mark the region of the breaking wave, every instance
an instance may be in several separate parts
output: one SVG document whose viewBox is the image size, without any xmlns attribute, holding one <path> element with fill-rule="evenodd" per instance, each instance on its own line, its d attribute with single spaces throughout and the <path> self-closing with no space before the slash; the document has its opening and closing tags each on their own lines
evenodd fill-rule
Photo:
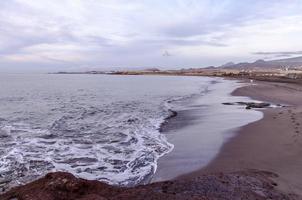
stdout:
<svg viewBox="0 0 302 200">
<path fill-rule="evenodd" d="M 124 95 L 122 92 L 111 93 L 103 90 L 103 96 L 97 96 L 98 92 L 88 89 L 77 90 L 73 93 L 60 94 L 57 90 L 38 93 L 34 96 L 25 89 L 24 95 L 0 98 L 0 102 L 12 106 L 8 110 L 2 109 L 2 114 L 0 120 L 0 188 L 8 188 L 31 181 L 53 171 L 65 171 L 70 172 L 82 178 L 104 181 L 110 184 L 128 186 L 148 183 L 156 171 L 158 158 L 172 151 L 173 146 L 160 131 L 161 125 L 168 119 L 176 115 L 172 108 L 180 102 L 193 97 L 192 93 L 196 94 L 196 89 L 178 96 L 172 95 L 155 94 L 150 99 L 146 93 L 138 98 L 130 98 L 123 100 L 124 96 L 120 96 L 117 100 L 110 100 L 116 94 Z M 207 92 L 207 87 L 203 87 L 201 92 Z M 200 95 L 200 84 L 197 91 Z M 174 82 L 171 88 L 175 89 Z M 210 83 L 204 82 L 206 86 Z M 102 98 L 104 102 L 99 103 Z M 45 87 L 40 89 L 44 91 Z"/>
</svg>

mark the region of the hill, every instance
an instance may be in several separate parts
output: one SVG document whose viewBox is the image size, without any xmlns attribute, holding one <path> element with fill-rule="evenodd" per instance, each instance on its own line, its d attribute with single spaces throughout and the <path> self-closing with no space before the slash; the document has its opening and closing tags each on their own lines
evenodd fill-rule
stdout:
<svg viewBox="0 0 302 200">
<path fill-rule="evenodd" d="M 258 60 L 254 62 L 250 63 L 246 62 L 242 63 L 232 64 L 232 62 L 230 62 L 221 66 L 220 67 L 220 68 L 227 69 L 255 69 L 253 70 L 262 69 L 271 69 L 280 68 L 287 69 L 285 68 L 292 69 L 302 69 L 302 56 L 298 57 L 290 58 L 285 59 L 273 60 L 266 61 L 264 60 Z"/>
</svg>

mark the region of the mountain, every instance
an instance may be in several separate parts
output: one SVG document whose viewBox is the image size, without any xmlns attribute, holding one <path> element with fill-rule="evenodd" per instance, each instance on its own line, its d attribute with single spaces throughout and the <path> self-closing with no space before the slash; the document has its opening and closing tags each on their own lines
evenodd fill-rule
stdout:
<svg viewBox="0 0 302 200">
<path fill-rule="evenodd" d="M 302 69 L 302 56 L 298 57 L 284 59 L 272 60 L 267 61 L 263 60 L 258 60 L 254 62 L 250 63 L 244 62 L 246 63 L 239 63 L 235 64 L 231 62 L 228 63 L 221 66 L 220 67 L 220 68 L 231 69 L 264 69 L 281 68 L 298 69 Z"/>
<path fill-rule="evenodd" d="M 225 64 L 220 67 L 227 67 L 235 65 L 235 63 L 233 62 L 229 62 Z"/>
</svg>

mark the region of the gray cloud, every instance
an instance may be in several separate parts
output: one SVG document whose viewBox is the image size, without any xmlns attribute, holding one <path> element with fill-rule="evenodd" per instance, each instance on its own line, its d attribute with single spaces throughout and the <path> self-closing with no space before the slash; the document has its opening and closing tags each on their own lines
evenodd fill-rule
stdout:
<svg viewBox="0 0 302 200">
<path fill-rule="evenodd" d="M 282 51 L 280 52 L 254 52 L 251 54 L 258 55 L 298 55 L 302 54 L 302 51 Z"/>
<path fill-rule="evenodd" d="M 150 45 L 163 46 L 175 45 L 178 46 L 207 46 L 224 47 L 229 45 L 221 43 L 214 41 L 216 40 L 208 41 L 204 40 L 206 39 L 193 39 L 179 38 L 181 39 L 175 38 L 167 38 L 165 39 L 152 39 L 140 40 L 134 41 L 137 43 Z"/>
<path fill-rule="evenodd" d="M 278 52 L 254 52 L 251 54 L 256 55 L 265 56 L 264 59 L 268 59 L 281 58 L 287 58 L 295 56 L 302 55 L 302 51 L 282 51 Z"/>
<path fill-rule="evenodd" d="M 123 0 L 101 1 L 75 1 L 57 0 L 41 2 L 37 0 L 27 1 L 14 0 L 0 2 L 0 69 L 15 67 L 50 69 L 55 70 L 72 66 L 80 67 L 90 65 L 96 67 L 140 65 L 160 65 L 173 67 L 186 64 L 194 66 L 211 65 L 224 59 L 228 61 L 233 54 L 248 55 L 251 50 L 243 50 L 241 44 L 245 43 L 247 48 L 253 45 L 250 41 L 252 35 L 261 38 L 262 30 L 244 29 L 247 27 L 264 23 L 278 22 L 281 17 L 301 16 L 301 2 L 297 0 L 292 0 L 291 4 L 274 0 L 270 1 L 250 0 L 245 1 L 227 0 L 207 0 L 203 1 L 191 0 L 169 0 L 165 1 L 155 0 L 134 0 L 130 2 Z M 252 56 L 282 56 L 299 54 L 299 52 L 254 52 Z M 280 49 L 276 44 L 263 43 L 262 45 L 250 49 L 272 49 L 264 47 L 275 45 Z M 163 58 L 163 51 L 168 51 L 172 56 L 168 59 Z M 286 30 L 287 24 L 283 24 Z"/>
<path fill-rule="evenodd" d="M 185 37 L 195 36 L 208 34 L 214 31 L 219 31 L 227 29 L 234 27 L 242 26 L 251 21 L 261 19 L 272 19 L 289 11 L 286 9 L 280 9 L 279 7 L 285 6 L 280 4 L 280 1 L 275 0 L 267 1 L 254 0 L 238 1 L 217 1 L 213 0 L 208 5 L 209 7 L 201 12 L 197 12 L 193 19 L 191 17 L 190 19 L 171 24 L 170 26 L 163 28 L 163 33 L 169 35 L 167 36 Z M 193 4 L 191 9 L 194 10 L 194 6 L 198 6 Z M 293 14 L 299 11 L 296 11 L 291 10 Z M 277 7 L 278 11 L 273 8 Z"/>
</svg>

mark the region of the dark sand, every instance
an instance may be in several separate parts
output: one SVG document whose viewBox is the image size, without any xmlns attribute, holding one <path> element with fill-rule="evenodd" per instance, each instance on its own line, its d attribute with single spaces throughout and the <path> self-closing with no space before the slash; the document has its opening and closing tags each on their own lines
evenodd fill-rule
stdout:
<svg viewBox="0 0 302 200">
<path fill-rule="evenodd" d="M 235 130 L 242 126 L 258 120 L 262 118 L 262 113 L 254 110 L 246 110 L 245 106 L 233 105 L 223 105 L 223 103 L 228 102 L 251 101 L 250 98 L 244 97 L 235 97 L 230 95 L 231 91 L 243 85 L 233 82 L 224 82 L 212 86 L 209 89 L 213 91 L 204 96 L 197 96 L 185 102 L 181 109 L 175 110 L 179 113 L 162 127 L 162 133 L 166 135 L 168 141 L 174 145 L 174 149 L 169 153 L 165 155 L 158 160 L 158 167 L 152 181 L 155 182 L 175 179 L 179 176 L 185 174 L 195 171 L 207 165 L 211 160 L 215 158 L 225 141 L 234 136 Z"/>
<path fill-rule="evenodd" d="M 216 158 L 207 166 L 195 172 L 179 177 L 181 179 L 192 178 L 204 174 L 219 172 L 228 172 L 251 169 L 265 170 L 276 173 L 280 176 L 275 179 L 280 190 L 287 192 L 294 193 L 302 195 L 302 86 L 297 84 L 265 82 L 257 82 L 257 85 L 243 87 L 234 91 L 232 95 L 248 96 L 260 100 L 290 105 L 289 107 L 281 108 L 271 108 L 264 110 L 264 118 L 258 121 L 245 126 L 240 129 L 236 135 L 225 144 Z"/>
</svg>

